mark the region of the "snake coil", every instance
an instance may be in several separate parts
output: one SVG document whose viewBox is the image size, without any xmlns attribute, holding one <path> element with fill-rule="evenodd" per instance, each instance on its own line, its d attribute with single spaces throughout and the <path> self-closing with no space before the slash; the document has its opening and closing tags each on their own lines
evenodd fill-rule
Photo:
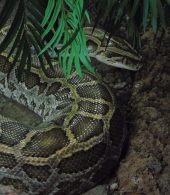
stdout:
<svg viewBox="0 0 170 195">
<path fill-rule="evenodd" d="M 23 72 L 19 83 L 16 77 L 17 69 L 13 69 L 8 80 L 7 77 L 10 66 L 10 62 L 4 66 L 5 58 L 2 54 L 0 60 L 0 93 L 6 97 L 20 103 L 41 117 L 42 123 L 33 128 L 24 125 L 19 122 L 7 117 L 0 115 L 0 183 L 6 185 L 11 185 L 31 195 L 76 195 L 88 190 L 95 185 L 112 172 L 118 163 L 126 135 L 126 130 L 123 118 L 120 113 L 113 94 L 107 86 L 97 77 L 88 73 L 84 72 L 83 78 L 78 77 L 74 71 L 67 80 L 59 71 L 54 74 L 49 71 L 47 76 L 42 73 L 40 69 L 32 69 L 30 74 Z M 91 56 L 105 63 L 115 65 L 122 64 L 126 61 L 126 67 L 130 67 L 135 70 L 139 68 L 138 63 L 135 67 L 132 63 L 128 65 L 130 59 L 134 60 L 138 59 L 137 54 L 127 42 L 119 39 L 111 39 L 110 45 L 104 49 L 106 40 L 101 39 L 101 31 L 97 29 L 92 36 L 91 29 L 87 27 L 86 32 Z M 107 56 L 108 53 L 114 57 Z M 122 48 L 123 54 L 120 54 Z"/>
</svg>

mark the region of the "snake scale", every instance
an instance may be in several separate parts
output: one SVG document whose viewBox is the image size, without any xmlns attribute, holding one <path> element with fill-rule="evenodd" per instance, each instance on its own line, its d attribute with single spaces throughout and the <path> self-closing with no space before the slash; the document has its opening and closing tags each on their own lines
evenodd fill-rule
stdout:
<svg viewBox="0 0 170 195">
<path fill-rule="evenodd" d="M 30 73 L 23 72 L 20 82 L 16 79 L 17 68 L 11 72 L 9 79 L 7 79 L 7 73 L 10 67 L 10 62 L 5 65 L 5 55 L 1 53 L 0 62 L 0 93 L 5 96 L 23 105 L 37 114 L 42 118 L 42 123 L 34 128 L 28 127 L 15 120 L 0 115 L 0 183 L 6 185 L 13 185 L 14 187 L 31 195 L 76 195 L 86 191 L 94 186 L 110 174 L 115 168 L 119 160 L 126 136 L 126 129 L 120 112 L 115 100 L 115 96 L 105 84 L 96 76 L 84 71 L 82 79 L 73 72 L 69 78 L 65 78 L 59 70 L 54 73 L 48 70 L 48 76 L 44 75 L 39 68 L 33 68 Z M 106 46 L 108 40 L 107 36 L 104 38 L 104 30 L 96 29 L 92 35 L 92 28 L 85 28 L 88 48 L 91 56 L 104 63 L 118 67 L 133 70 L 138 70 L 140 66 L 140 58 L 135 50 L 125 41 L 116 37 L 111 38 L 107 47 Z M 3 36 L 1 33 L 1 41 Z"/>
</svg>

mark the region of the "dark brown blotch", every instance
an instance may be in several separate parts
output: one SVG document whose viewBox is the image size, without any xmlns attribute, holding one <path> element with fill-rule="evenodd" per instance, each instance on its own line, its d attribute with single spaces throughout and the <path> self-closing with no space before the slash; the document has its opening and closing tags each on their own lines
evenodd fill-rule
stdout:
<svg viewBox="0 0 170 195">
<path fill-rule="evenodd" d="M 70 83 L 76 86 L 76 85 L 81 84 L 87 84 L 85 83 L 90 82 L 96 80 L 97 80 L 95 76 L 89 73 L 86 73 L 85 75 L 84 73 L 82 77 L 78 76 L 80 75 L 75 74 L 74 77 L 72 74 L 72 77 L 67 80 L 68 82 L 69 83 Z"/>
<path fill-rule="evenodd" d="M 81 141 L 85 141 L 91 138 L 92 137 L 100 135 L 103 131 L 103 128 L 104 124 L 102 120 L 92 119 L 94 118 L 87 117 L 77 114 L 72 118 L 72 120 L 70 122 L 70 128 L 78 141 L 81 142 Z"/>
<path fill-rule="evenodd" d="M 9 122 L 2 122 L 1 125 L 2 132 L 0 136 L 0 143 L 5 144 L 9 146 L 13 146 L 19 143 L 20 143 L 21 140 L 25 138 L 26 134 L 31 130 L 20 123 L 18 122 L 7 121 Z"/>
<path fill-rule="evenodd" d="M 11 67 L 11 63 L 5 59 L 7 58 L 1 55 L 0 56 L 0 72 L 7 73 L 8 73 Z"/>
<path fill-rule="evenodd" d="M 59 173 L 77 173 L 81 171 L 83 171 L 95 165 L 99 160 L 105 153 L 106 148 L 106 144 L 102 143 L 99 143 L 90 149 L 86 151 L 80 151 L 74 154 L 70 157 L 63 159 L 60 163 L 58 167 L 59 169 Z"/>
<path fill-rule="evenodd" d="M 4 178 L 0 181 L 1 184 L 10 186 L 11 185 L 16 189 L 21 190 L 23 192 L 28 192 L 29 190 L 27 186 L 25 185 L 21 179 L 14 179 L 7 177 L 9 178 L 6 177 Z"/>
<path fill-rule="evenodd" d="M 95 84 L 97 85 L 85 86 L 79 86 L 77 87 L 77 91 L 80 96 L 84 98 L 99 99 L 104 99 L 106 101 L 111 102 L 112 100 L 111 94 L 109 92 L 105 86 L 101 84 Z"/>
<path fill-rule="evenodd" d="M 87 112 L 93 114 L 97 114 L 101 115 L 99 114 L 103 115 L 107 114 L 109 110 L 109 106 L 108 105 L 95 102 L 86 101 L 82 101 L 78 103 L 79 107 L 79 110 L 85 112 Z"/>
<path fill-rule="evenodd" d="M 13 154 L 9 154 L 0 152 L 0 167 L 3 167 L 11 169 L 15 167 L 17 164 L 17 162 L 14 155 Z"/>
<path fill-rule="evenodd" d="M 47 83 L 43 82 L 41 82 L 41 78 L 36 74 L 31 72 L 27 73 L 28 72 L 24 71 L 21 76 L 21 77 L 20 81 L 25 83 L 26 87 L 29 89 L 34 88 L 32 87 L 38 86 L 39 88 L 39 94 L 44 92 L 45 88 L 47 87 Z"/>
<path fill-rule="evenodd" d="M 52 95 L 56 93 L 57 91 L 58 93 L 59 88 L 60 90 L 61 84 L 60 82 L 55 82 L 50 85 L 52 86 L 49 86 L 47 92 L 46 93 L 47 95 L 51 95 L 52 93 Z"/>
<path fill-rule="evenodd" d="M 58 128 L 52 128 L 52 129 L 46 132 L 37 132 L 32 138 L 26 145 L 22 150 L 22 152 L 23 156 L 42 157 L 48 157 L 53 154 L 58 150 L 62 148 L 68 144 L 68 138 L 67 138 L 65 133 L 62 129 Z"/>
<path fill-rule="evenodd" d="M 28 164 L 24 164 L 22 167 L 24 171 L 30 178 L 35 179 L 35 177 L 38 181 L 43 182 L 41 181 L 46 181 L 49 177 L 51 174 L 51 167 L 47 166 L 48 165 L 40 166 L 41 165 L 37 166 Z"/>
</svg>

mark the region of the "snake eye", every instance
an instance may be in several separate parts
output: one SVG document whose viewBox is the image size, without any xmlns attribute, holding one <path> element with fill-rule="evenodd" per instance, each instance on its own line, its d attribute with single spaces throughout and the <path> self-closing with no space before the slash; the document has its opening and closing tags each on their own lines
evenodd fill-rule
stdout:
<svg viewBox="0 0 170 195">
<path fill-rule="evenodd" d="M 90 40 L 88 40 L 87 43 L 87 47 L 89 52 L 95 52 L 97 50 L 98 46 L 96 43 Z"/>
<path fill-rule="evenodd" d="M 105 56 L 108 58 L 112 58 L 113 57 L 113 53 L 108 51 L 105 51 Z"/>
<path fill-rule="evenodd" d="M 113 58 L 114 57 L 114 53 L 108 50 L 107 49 L 106 47 L 105 50 L 103 52 L 105 56 L 105 57 L 109 58 Z"/>
</svg>

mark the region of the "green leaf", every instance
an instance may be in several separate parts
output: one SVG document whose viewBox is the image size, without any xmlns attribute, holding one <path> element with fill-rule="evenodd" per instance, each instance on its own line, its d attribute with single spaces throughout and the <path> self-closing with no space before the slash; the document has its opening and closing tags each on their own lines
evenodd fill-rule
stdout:
<svg viewBox="0 0 170 195">
<path fill-rule="evenodd" d="M 51 50 L 53 54 L 55 49 L 56 54 L 58 57 L 59 63 L 62 67 L 65 76 L 70 74 L 72 69 L 73 67 L 74 69 L 73 63 L 75 63 L 75 68 L 77 72 L 82 77 L 82 73 L 80 61 L 81 61 L 83 65 L 85 61 L 86 66 L 84 67 L 88 67 L 90 71 L 90 64 L 88 64 L 86 59 L 90 59 L 89 58 L 88 52 L 86 46 L 86 41 L 84 41 L 84 39 L 85 35 L 84 35 L 82 30 L 83 28 L 82 24 L 84 17 L 85 19 L 86 16 L 89 21 L 90 19 L 86 10 L 84 7 L 84 1 L 76 0 L 59 0 L 55 2 L 55 7 L 53 11 L 49 14 L 49 8 L 47 5 L 46 12 L 50 15 L 52 15 L 46 21 L 48 25 L 47 26 L 42 35 L 42 37 L 44 37 L 48 35 L 48 31 L 52 30 L 56 24 L 56 21 L 60 21 L 58 23 L 58 27 L 59 28 L 55 29 L 54 34 L 46 44 L 44 48 L 41 51 L 39 55 L 48 50 L 51 49 Z M 80 54 L 81 52 L 81 56 L 85 54 L 85 60 L 86 61 L 80 60 Z M 62 45 L 59 49 L 58 45 Z M 82 56 L 81 59 L 83 59 Z"/>
<path fill-rule="evenodd" d="M 30 24 L 28 24 L 28 28 L 32 34 L 32 37 L 34 37 L 34 39 L 37 43 L 37 44 L 41 50 L 44 46 L 44 43 L 42 42 L 40 34 L 34 30 L 33 26 Z M 46 59 L 46 61 L 47 61 L 50 68 L 53 69 L 53 68 L 50 57 L 46 51 L 44 54 L 44 55 Z"/>
<path fill-rule="evenodd" d="M 166 27 L 166 23 L 165 20 L 166 22 L 165 18 L 165 14 L 164 9 L 162 5 L 161 0 L 158 0 L 158 3 L 157 3 L 159 10 L 158 8 L 158 13 L 160 17 L 160 19 L 161 27 L 165 28 Z"/>
<path fill-rule="evenodd" d="M 55 0 L 49 0 L 48 3 L 45 13 L 45 16 L 43 20 L 41 25 L 44 27 L 48 22 L 54 8 L 55 4 Z"/>
<path fill-rule="evenodd" d="M 18 78 L 20 81 L 23 71 L 27 65 L 26 62 L 27 62 L 28 52 L 28 47 L 29 47 L 27 42 L 24 42 L 23 51 L 21 57 L 21 61 L 20 65 L 18 69 Z"/>
<path fill-rule="evenodd" d="M 17 1 L 9 0 L 4 2 L 5 3 L 0 13 L 0 28 L 4 28 L 6 24 L 8 19 L 10 18 L 11 26 L 10 25 L 6 36 L 3 40 L 0 45 L 1 52 L 8 50 L 7 61 L 12 55 L 13 59 L 11 66 L 8 76 L 11 70 L 15 67 L 19 70 L 19 76 L 21 76 L 21 72 L 25 69 L 30 70 L 33 62 L 32 63 L 31 51 L 30 47 L 36 47 L 36 52 L 45 46 L 44 43 L 46 43 L 42 40 L 40 35 L 45 31 L 41 25 L 41 24 L 45 10 L 46 3 L 39 0 L 29 0 L 26 4 L 24 0 Z M 39 60 L 42 67 L 42 70 L 46 71 L 46 64 L 50 65 L 52 69 L 53 68 L 50 57 L 48 52 L 44 52 L 40 58 L 39 56 Z M 28 28 L 29 25 L 31 25 L 32 29 Z"/>
<path fill-rule="evenodd" d="M 36 19 L 36 23 L 40 25 L 41 21 L 42 21 L 43 15 L 40 11 L 39 13 L 39 9 L 38 11 L 37 8 L 32 6 L 32 4 L 29 4 L 28 8 L 27 6 L 27 11 L 31 13 L 32 14 L 30 14 L 26 17 L 30 17 L 34 18 L 35 21 Z M 27 21 L 29 21 L 28 19 Z"/>
<path fill-rule="evenodd" d="M 27 36 L 30 43 L 32 43 L 32 44 L 34 47 L 36 51 L 36 53 L 39 53 L 40 52 L 40 48 L 37 44 L 36 40 L 29 31 L 28 33 L 27 31 Z M 48 77 L 48 73 L 46 69 L 46 65 L 44 61 L 43 56 L 38 56 L 42 70 L 47 77 Z"/>
<path fill-rule="evenodd" d="M 116 24 L 117 22 L 122 16 L 124 12 L 124 10 L 127 6 L 129 2 L 129 0 L 122 0 L 119 7 L 115 21 Z"/>
<path fill-rule="evenodd" d="M 74 59 L 74 55 L 70 55 L 69 59 L 68 60 L 68 66 L 67 71 L 67 75 L 70 75 L 71 74 L 72 66 L 73 68 Z M 74 54 L 72 53 L 74 53 L 74 48 L 73 44 L 75 43 L 72 43 L 72 45 L 70 53 Z"/>
<path fill-rule="evenodd" d="M 144 0 L 143 11 L 143 21 L 144 33 L 146 30 L 147 25 L 147 21 L 149 10 L 149 0 Z"/>
<path fill-rule="evenodd" d="M 169 5 L 170 5 L 170 0 L 166 0 Z"/>
<path fill-rule="evenodd" d="M 20 25 L 23 20 L 23 13 L 21 9 L 22 8 L 22 4 L 20 1 L 20 6 L 19 4 L 18 9 L 12 24 L 10 27 L 8 32 L 6 36 L 1 44 L 0 51 L 0 53 L 8 47 L 8 46 L 12 41 L 16 35 L 17 32 Z"/>
<path fill-rule="evenodd" d="M 7 22 L 11 15 L 13 10 L 14 10 L 14 9 L 16 5 L 17 1 L 11 0 L 7 0 L 9 1 L 5 1 L 5 3 L 1 11 L 0 16 L 0 30 L 5 26 L 3 25 L 7 24 Z"/>
<path fill-rule="evenodd" d="M 27 66 L 27 70 L 26 68 L 28 75 L 29 73 L 30 72 L 32 63 L 31 62 L 31 51 L 29 46 L 28 49 L 28 53 L 27 64 L 26 62 Z"/>
<path fill-rule="evenodd" d="M 7 59 L 8 61 L 9 59 L 14 52 L 16 48 L 17 50 L 18 44 L 19 43 L 20 43 L 23 33 L 24 22 L 22 22 L 17 33 L 16 38 L 15 36 L 13 44 L 8 54 Z"/>
<path fill-rule="evenodd" d="M 76 71 L 81 78 L 82 76 L 82 72 L 80 62 L 79 56 L 78 55 L 75 55 L 74 61 L 76 66 Z M 77 48 L 77 47 L 74 48 L 75 54 L 79 54 L 77 53 L 79 52 Z"/>
<path fill-rule="evenodd" d="M 40 55 L 46 51 L 48 49 L 54 44 L 57 45 L 60 40 L 61 37 L 63 32 L 64 32 L 64 23 L 62 20 L 57 30 L 52 38 L 41 51 L 39 55 Z M 55 42 L 56 40 L 56 44 Z"/>
<path fill-rule="evenodd" d="M 135 16 L 140 4 L 140 0 L 135 0 L 133 4 L 130 16 L 132 18 Z"/>
<path fill-rule="evenodd" d="M 155 33 L 157 30 L 157 0 L 150 0 L 150 3 L 152 15 L 152 28 Z"/>
<path fill-rule="evenodd" d="M 25 41 L 24 42 L 24 37 L 23 34 L 20 43 L 19 41 L 19 46 L 18 46 L 16 54 L 14 58 L 14 61 L 12 63 L 7 76 L 9 79 L 10 74 L 14 67 L 15 67 L 16 63 L 20 57 L 22 50 L 23 50 Z"/>
<path fill-rule="evenodd" d="M 62 2 L 62 0 L 58 0 L 55 5 L 55 7 L 52 15 L 48 25 L 46 29 L 42 35 L 42 39 L 43 38 L 50 32 L 54 25 L 61 10 Z"/>
<path fill-rule="evenodd" d="M 89 24 L 91 23 L 90 17 L 88 12 L 87 11 L 86 9 L 85 13 L 85 17 L 86 17 Z"/>
</svg>

